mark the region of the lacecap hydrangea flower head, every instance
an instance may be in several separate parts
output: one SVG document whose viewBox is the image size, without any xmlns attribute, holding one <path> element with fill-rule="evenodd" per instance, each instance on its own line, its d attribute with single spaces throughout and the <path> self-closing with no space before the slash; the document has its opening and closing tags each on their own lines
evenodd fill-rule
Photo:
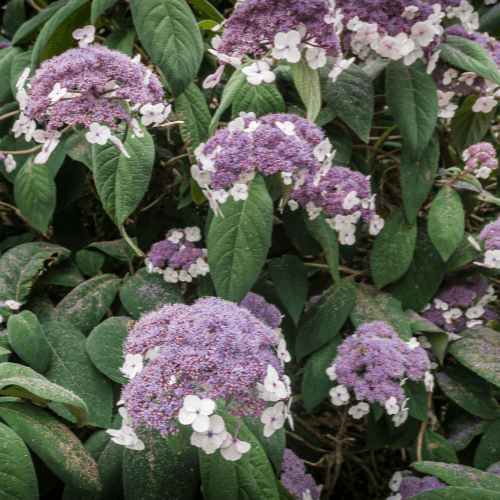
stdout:
<svg viewBox="0 0 500 500">
<path fill-rule="evenodd" d="M 415 337 L 408 342 L 403 341 L 389 325 L 380 321 L 362 324 L 354 334 L 345 339 L 327 372 L 331 380 L 335 380 L 340 384 L 330 390 L 330 394 L 333 404 L 339 406 L 348 404 L 351 398 L 350 391 L 353 393 L 358 403 L 349 409 L 349 414 L 358 419 L 369 413 L 369 403 L 377 402 L 384 406 L 388 414 L 393 416 L 393 420 L 396 426 L 402 425 L 409 415 L 403 386 L 405 380 L 424 381 L 428 391 L 433 391 L 433 376 L 430 372 L 430 359 Z"/>
<path fill-rule="evenodd" d="M 473 174 L 478 178 L 488 179 L 493 170 L 498 169 L 498 162 L 496 150 L 492 144 L 488 142 L 480 142 L 469 147 L 463 152 L 462 157 L 466 164 L 466 172 Z"/>
<path fill-rule="evenodd" d="M 411 472 L 405 471 L 402 473 L 398 471 L 392 477 L 389 483 L 389 487 L 392 493 L 386 500 L 407 500 L 423 492 L 448 486 L 447 484 L 432 476 L 427 476 L 423 478 L 414 477 Z"/>
<path fill-rule="evenodd" d="M 322 488 L 317 486 L 312 476 L 306 473 L 306 468 L 304 463 L 291 449 L 285 449 L 281 470 L 280 481 L 297 500 L 319 500 L 320 495 Z"/>
<path fill-rule="evenodd" d="M 497 297 L 494 293 L 493 287 L 488 285 L 483 277 L 477 275 L 472 277 L 470 283 L 465 282 L 464 284 L 451 286 L 438 293 L 424 309 L 421 313 L 423 317 L 432 323 L 448 332 L 457 334 L 462 332 L 471 328 L 484 326 L 487 321 L 498 319 L 498 315 L 488 308 L 489 304 L 495 301 Z"/>
<path fill-rule="evenodd" d="M 218 58 L 221 65 L 214 75 L 209 76 L 204 83 L 204 88 L 213 87 L 218 83 L 224 69 L 224 65 L 228 63 L 239 69 L 246 61 L 253 63 L 243 68 L 249 83 L 257 85 L 274 81 L 276 75 L 269 69 L 273 61 L 285 60 L 292 64 L 303 58 L 313 70 L 325 66 L 329 57 L 338 62 L 340 69 L 335 77 L 342 71 L 341 62 L 347 67 L 341 56 L 338 34 L 342 26 L 338 12 L 325 0 L 302 0 L 293 2 L 272 0 L 247 0 L 238 6 L 228 20 L 223 23 L 224 29 L 222 37 L 216 36 L 211 40 L 213 48 L 208 51 Z M 247 54 L 253 58 L 246 58 Z"/>
<path fill-rule="evenodd" d="M 493 269 L 500 269 L 500 216 L 497 220 L 492 222 L 485 226 L 483 230 L 479 233 L 478 239 L 484 248 L 484 262 L 474 262 L 474 264 Z M 469 240 L 476 249 L 482 251 L 483 249 L 471 236 Z"/>
<path fill-rule="evenodd" d="M 176 283 L 177 282 L 190 282 L 195 278 L 201 275 L 205 276 L 209 271 L 209 266 L 207 262 L 207 250 L 198 248 L 193 244 L 201 240 L 201 230 L 196 226 L 183 229 L 172 229 L 166 235 L 165 240 L 154 244 L 147 255 L 145 261 L 148 272 L 162 274 L 166 282 Z"/>
<path fill-rule="evenodd" d="M 125 364 L 121 370 L 131 380 L 123 389 L 121 403 L 125 404 L 131 427 L 144 426 L 157 429 L 162 435 L 177 434 L 181 425 L 192 426 L 191 443 L 204 449 L 206 453 L 214 453 L 218 448 L 227 460 L 238 460 L 251 446 L 226 431 L 222 417 L 217 414 L 217 409 L 226 409 L 235 417 L 249 416 L 260 419 L 264 426 L 264 436 L 270 436 L 284 424 L 286 418 L 290 418 L 290 380 L 285 376 L 277 353 L 278 343 L 274 332 L 245 308 L 218 298 L 202 298 L 190 306 L 179 304 L 165 306 L 158 311 L 143 316 L 131 329 L 124 345 Z"/>
<path fill-rule="evenodd" d="M 241 113 L 239 117 L 229 123 L 227 128 L 221 129 L 208 141 L 199 145 L 195 152 L 197 163 L 191 167 L 191 173 L 202 189 L 215 213 L 222 214 L 220 207 L 231 195 L 236 201 L 248 198 L 249 184 L 257 173 L 279 176 L 284 186 L 290 186 L 291 193 L 290 208 L 294 211 L 301 203 L 308 212 L 311 219 L 315 218 L 324 210 L 331 227 L 339 232 L 340 243 L 354 244 L 355 225 L 361 218 L 370 224 L 370 233 L 376 235 L 382 229 L 384 222 L 375 212 L 375 197 L 371 193 L 369 178 L 343 167 L 332 167 L 335 154 L 330 141 L 325 137 L 322 129 L 307 119 L 287 114 L 269 114 L 257 120 L 254 113 Z"/>
<path fill-rule="evenodd" d="M 142 125 L 166 126 L 174 124 L 167 119 L 171 109 L 162 99 L 164 90 L 155 74 L 140 62 L 140 56 L 133 59 L 119 51 L 100 45 L 91 44 L 94 38 L 95 28 L 91 25 L 73 32 L 73 37 L 79 41 L 79 46 L 43 62 L 36 71 L 26 92 L 25 85 L 31 70 L 27 67 L 18 80 L 16 98 L 19 102 L 21 113 L 13 128 L 15 137 L 24 134 L 27 141 L 32 139 L 43 144 L 42 150 L 35 159 L 35 163 L 44 163 L 57 145 L 61 134 L 58 129 L 63 126 L 84 125 L 87 130 L 85 137 L 89 142 L 104 145 L 109 139 L 124 155 L 129 156 L 121 141 L 112 131 L 122 131 L 121 121 L 132 127 L 133 135 L 140 137 L 144 135 L 136 119 L 132 117 L 132 111 L 140 110 Z M 35 128 L 37 123 L 45 125 L 45 130 Z"/>
</svg>

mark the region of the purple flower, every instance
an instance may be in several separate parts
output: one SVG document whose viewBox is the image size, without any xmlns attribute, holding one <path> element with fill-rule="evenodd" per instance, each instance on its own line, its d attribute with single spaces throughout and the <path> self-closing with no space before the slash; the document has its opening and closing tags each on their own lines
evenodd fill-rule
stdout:
<svg viewBox="0 0 500 500">
<path fill-rule="evenodd" d="M 307 497 L 307 491 L 309 493 L 311 500 L 319 500 L 321 488 L 318 488 L 312 476 L 306 473 L 306 468 L 304 463 L 291 449 L 285 449 L 281 470 L 280 482 L 299 500 Z"/>
<path fill-rule="evenodd" d="M 32 78 L 26 116 L 41 123 L 46 123 L 47 131 L 53 131 L 65 124 L 70 125 L 83 124 L 88 128 L 93 122 L 103 122 L 118 130 L 117 120 L 123 120 L 129 125 L 131 121 L 130 116 L 116 100 L 129 100 L 134 104 L 162 103 L 163 90 L 158 78 L 142 64 L 133 60 L 121 52 L 97 45 L 89 45 L 69 50 L 44 62 Z M 60 98 L 55 101 L 48 96 L 53 93 L 56 85 L 65 92 L 59 91 Z"/>
<path fill-rule="evenodd" d="M 258 319 L 271 328 L 277 328 L 281 322 L 281 314 L 277 307 L 271 304 L 267 303 L 263 297 L 254 293 L 250 292 L 245 297 L 240 304 L 241 307 L 245 307 L 247 309 Z"/>
<path fill-rule="evenodd" d="M 255 418 L 261 415 L 266 406 L 266 401 L 259 397 L 257 384 L 261 384 L 266 377 L 269 364 L 282 377 L 283 371 L 275 352 L 277 344 L 274 332 L 260 321 L 245 308 L 218 298 L 203 298 L 188 306 L 179 304 L 164 306 L 161 310 L 144 315 L 132 328 L 124 345 L 124 355 L 142 355 L 149 359 L 143 370 L 132 379 L 123 389 L 122 396 L 134 428 L 139 425 L 155 428 L 164 435 L 177 432 L 177 417 L 187 395 L 194 395 L 214 401 L 221 400 L 232 403 L 231 413 L 236 416 L 248 415 Z"/>
<path fill-rule="evenodd" d="M 500 217 L 495 221 L 490 223 L 483 229 L 479 235 L 478 240 L 484 241 L 484 245 L 486 250 L 500 250 Z"/>
<path fill-rule="evenodd" d="M 447 484 L 432 476 L 428 476 L 421 479 L 414 477 L 407 477 L 403 478 L 400 488 L 399 492 L 401 495 L 401 500 L 406 500 L 411 498 L 420 493 L 430 490 L 447 487 Z"/>
<path fill-rule="evenodd" d="M 496 151 L 492 144 L 485 142 L 481 142 L 468 147 L 463 153 L 463 158 L 466 163 L 466 170 L 470 173 L 475 173 L 476 177 L 488 179 L 492 171 L 498 168 L 498 161 L 496 157 Z"/>
</svg>

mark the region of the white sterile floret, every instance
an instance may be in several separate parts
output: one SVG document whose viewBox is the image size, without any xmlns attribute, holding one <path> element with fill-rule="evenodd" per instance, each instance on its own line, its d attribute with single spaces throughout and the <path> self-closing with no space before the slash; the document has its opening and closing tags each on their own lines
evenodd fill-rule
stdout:
<svg viewBox="0 0 500 500">
<path fill-rule="evenodd" d="M 227 200 L 229 196 L 229 192 L 223 189 L 215 191 L 212 192 L 212 196 L 214 201 L 220 204 L 224 204 Z"/>
<path fill-rule="evenodd" d="M 179 281 L 177 272 L 168 266 L 163 272 L 164 280 L 165 281 L 169 283 L 176 283 Z"/>
<path fill-rule="evenodd" d="M 412 350 L 418 347 L 420 347 L 420 344 L 416 337 L 412 337 L 409 342 L 406 342 L 407 346 Z"/>
<path fill-rule="evenodd" d="M 393 416 L 393 421 L 395 425 L 395 427 L 399 427 L 401 425 L 407 420 L 409 411 L 406 407 L 405 409 L 403 409 L 398 413 Z"/>
<path fill-rule="evenodd" d="M 178 278 L 180 282 L 191 282 L 193 278 L 189 272 L 185 270 L 180 270 L 178 273 Z"/>
<path fill-rule="evenodd" d="M 355 195 L 357 195 L 356 191 L 350 191 L 346 196 L 343 202 L 342 207 L 342 208 L 346 210 L 350 210 L 356 205 L 360 203 L 360 199 Z"/>
<path fill-rule="evenodd" d="M 336 365 L 335 364 L 326 369 L 326 372 L 330 379 L 333 381 L 337 379 L 336 369 Z"/>
<path fill-rule="evenodd" d="M 204 89 L 207 89 L 215 87 L 220 81 L 225 68 L 225 67 L 226 66 L 222 65 L 217 68 L 216 72 L 210 75 L 203 81 L 202 85 Z"/>
<path fill-rule="evenodd" d="M 453 308 L 453 309 L 446 311 L 443 313 L 443 317 L 446 321 L 447 324 L 451 324 L 454 320 L 458 319 L 462 316 L 463 312 L 458 308 Z"/>
<path fill-rule="evenodd" d="M 260 125 L 260 122 L 254 121 L 253 121 L 249 123 L 248 127 L 244 129 L 245 133 L 246 133 L 251 136 L 257 129 Z"/>
<path fill-rule="evenodd" d="M 437 62 L 438 61 L 441 50 L 437 50 L 432 56 L 429 61 L 426 72 L 430 75 L 434 70 L 436 68 Z"/>
<path fill-rule="evenodd" d="M 343 59 L 335 61 L 333 69 L 328 75 L 331 79 L 334 84 L 337 80 L 338 76 L 345 70 L 349 68 L 351 64 L 355 61 L 355 57 L 353 57 L 349 59 Z"/>
<path fill-rule="evenodd" d="M 54 103 L 58 101 L 66 94 L 67 90 L 67 89 L 63 87 L 62 88 L 60 83 L 56 83 L 55 85 L 54 83 L 53 89 L 48 95 L 48 96 L 53 104 Z"/>
<path fill-rule="evenodd" d="M 317 160 L 321 162 L 325 160 L 325 159 L 332 151 L 333 146 L 328 138 L 324 140 L 315 147 L 313 153 Z"/>
<path fill-rule="evenodd" d="M 227 437 L 227 430 L 226 432 L 224 421 L 220 415 L 213 415 L 209 417 L 209 426 L 207 430 L 203 432 L 193 432 L 190 439 L 192 445 L 202 449 L 207 454 L 212 454 L 222 446 Z"/>
<path fill-rule="evenodd" d="M 483 321 L 481 320 L 469 320 L 471 321 L 467 321 L 466 324 L 467 328 L 472 328 L 477 326 L 481 326 L 483 325 Z"/>
<path fill-rule="evenodd" d="M 423 22 L 418 22 L 414 24 L 411 30 L 413 40 L 417 43 L 422 47 L 427 47 L 433 40 L 436 34 L 432 22 L 425 21 Z"/>
<path fill-rule="evenodd" d="M 22 89 L 23 88 L 28 77 L 30 73 L 30 67 L 25 67 L 22 73 L 19 77 L 17 81 L 15 86 L 18 91 Z"/>
<path fill-rule="evenodd" d="M 283 365 L 291 360 L 291 356 L 289 352 L 287 351 L 286 347 L 286 343 L 285 338 L 281 339 L 278 345 L 277 351 L 277 355 L 280 360 L 282 367 Z"/>
<path fill-rule="evenodd" d="M 5 304 L 9 309 L 13 310 L 17 310 L 21 307 L 21 303 L 17 301 L 9 299 L 11 300 L 5 300 Z"/>
<path fill-rule="evenodd" d="M 265 437 L 270 437 L 277 430 L 283 427 L 285 421 L 284 406 L 283 401 L 279 401 L 273 406 L 268 408 L 262 413 L 261 418 L 261 422 L 265 424 L 263 432 Z"/>
<path fill-rule="evenodd" d="M 485 313 L 485 309 L 481 306 L 480 305 L 476 305 L 466 310 L 465 315 L 468 319 L 476 319 L 480 317 Z"/>
<path fill-rule="evenodd" d="M 232 461 L 236 461 L 240 459 L 243 454 L 248 452 L 251 447 L 250 443 L 233 438 L 228 432 L 226 440 L 221 446 L 220 451 L 221 455 L 227 460 Z"/>
<path fill-rule="evenodd" d="M 355 226 L 349 225 L 345 225 L 345 226 L 339 229 L 338 232 L 339 238 L 339 242 L 343 245 L 352 245 L 354 244 L 356 240 L 355 235 Z"/>
<path fill-rule="evenodd" d="M 241 71 L 247 76 L 247 82 L 253 85 L 260 85 L 262 82 L 269 83 L 273 82 L 277 76 L 270 70 L 269 64 L 264 61 L 257 61 L 247 66 L 243 67 Z"/>
<path fill-rule="evenodd" d="M 277 59 L 285 59 L 291 63 L 295 63 L 299 61 L 301 56 L 299 47 L 298 46 L 301 42 L 301 37 L 299 31 L 292 30 L 287 33 L 276 33 L 274 40 L 274 46 L 272 52 L 272 56 Z"/>
<path fill-rule="evenodd" d="M 25 89 L 21 88 L 16 94 L 16 99 L 19 103 L 20 110 L 24 111 L 26 109 L 28 101 L 28 95 Z"/>
<path fill-rule="evenodd" d="M 404 10 L 403 14 L 400 16 L 409 20 L 412 20 L 420 14 L 418 14 L 419 8 L 416 6 L 406 6 Z"/>
<path fill-rule="evenodd" d="M 402 483 L 403 478 L 401 472 L 397 471 L 399 472 L 394 473 L 389 483 L 389 487 L 393 492 L 397 492 L 400 488 Z"/>
<path fill-rule="evenodd" d="M 163 119 L 163 112 L 165 107 L 163 103 L 159 103 L 155 105 L 149 104 L 144 105 L 140 108 L 140 112 L 143 116 L 141 118 L 141 122 L 144 126 L 148 126 L 154 123 L 160 123 Z"/>
<path fill-rule="evenodd" d="M 435 300 L 434 298 L 434 307 L 437 309 L 441 310 L 446 311 L 449 309 L 449 305 L 445 302 L 441 300 L 436 298 Z"/>
<path fill-rule="evenodd" d="M 138 122 L 136 118 L 132 118 L 131 123 L 134 136 L 136 136 L 140 138 L 144 137 L 144 134 L 141 128 L 140 127 Z"/>
<path fill-rule="evenodd" d="M 349 401 L 350 397 L 349 393 L 347 388 L 342 385 L 338 385 L 330 390 L 329 393 L 333 404 L 337 406 L 341 406 L 345 404 Z"/>
<path fill-rule="evenodd" d="M 145 447 L 144 443 L 140 440 L 138 438 L 131 427 L 124 425 L 120 430 L 108 429 L 106 432 L 112 436 L 111 440 L 117 444 L 126 446 L 126 448 L 139 451 L 144 449 Z"/>
<path fill-rule="evenodd" d="M 313 500 L 313 498 L 310 489 L 306 489 L 303 493 L 302 491 L 302 500 Z"/>
<path fill-rule="evenodd" d="M 308 213 L 310 221 L 316 219 L 319 215 L 321 213 L 322 209 L 321 207 L 316 207 L 313 202 L 308 202 L 306 205 L 306 209 Z"/>
<path fill-rule="evenodd" d="M 493 96 L 489 96 L 485 97 L 479 97 L 474 104 L 472 108 L 473 111 L 477 113 L 477 112 L 488 113 L 497 105 L 497 101 L 495 100 Z"/>
<path fill-rule="evenodd" d="M 448 105 L 450 100 L 454 95 L 454 92 L 444 92 L 440 90 L 437 90 L 438 98 L 438 106 L 440 107 L 444 107 Z"/>
<path fill-rule="evenodd" d="M 254 179 L 255 175 L 255 173 L 253 170 L 252 172 L 239 174 L 238 182 L 241 183 L 246 183 Z"/>
<path fill-rule="evenodd" d="M 392 396 L 385 403 L 385 408 L 388 415 L 396 415 L 400 410 L 399 404 L 398 406 L 396 397 Z"/>
<path fill-rule="evenodd" d="M 294 430 L 294 425 L 293 416 L 291 411 L 291 407 L 293 403 L 293 399 L 290 397 L 287 404 L 284 409 L 284 413 L 287 420 L 292 430 Z"/>
<path fill-rule="evenodd" d="M 284 382 L 280 380 L 279 374 L 273 366 L 268 365 L 267 369 L 267 373 L 263 384 L 258 383 L 257 388 L 259 392 L 259 397 L 267 401 L 275 402 L 284 399 L 288 396 L 288 391 Z"/>
<path fill-rule="evenodd" d="M 52 138 L 47 141 L 43 144 L 41 152 L 35 156 L 34 163 L 41 164 L 45 163 L 48 159 L 50 155 L 56 148 L 59 142 L 59 140 Z"/>
<path fill-rule="evenodd" d="M 143 370 L 143 358 L 141 354 L 127 354 L 125 357 L 125 361 L 123 366 L 118 369 L 123 373 L 126 378 L 132 379 Z"/>
<path fill-rule="evenodd" d="M 174 244 L 178 244 L 184 236 L 184 235 L 182 232 L 178 231 L 173 231 L 171 235 L 166 239 Z"/>
<path fill-rule="evenodd" d="M 326 53 L 325 49 L 317 47 L 308 47 L 306 53 L 306 59 L 311 69 L 317 69 L 325 66 L 327 61 Z"/>
<path fill-rule="evenodd" d="M 148 360 L 153 361 L 157 359 L 161 356 L 160 351 L 160 346 L 157 346 L 148 350 L 147 351 L 145 357 Z"/>
<path fill-rule="evenodd" d="M 385 220 L 376 214 L 375 214 L 371 220 L 370 219 L 369 228 L 369 234 L 375 236 L 382 230 L 385 224 Z"/>
<path fill-rule="evenodd" d="M 275 124 L 281 131 L 287 135 L 295 135 L 295 125 L 291 122 L 290 121 L 282 122 L 276 121 Z"/>
<path fill-rule="evenodd" d="M 85 136 L 88 142 L 92 144 L 97 143 L 95 144 L 104 145 L 111 136 L 111 130 L 106 126 L 101 126 L 98 122 L 93 122 L 89 127 L 89 132 L 86 133 Z"/>
<path fill-rule="evenodd" d="M 83 28 L 75 30 L 72 34 L 75 39 L 80 41 L 78 43 L 80 47 L 84 47 L 89 44 L 94 40 L 95 32 L 95 27 L 92 25 L 88 25 Z"/>
<path fill-rule="evenodd" d="M 453 79 L 457 78 L 459 74 L 457 70 L 451 68 L 444 72 L 443 77 L 443 85 L 449 85 L 453 80 Z"/>
<path fill-rule="evenodd" d="M 7 172 L 9 173 L 13 171 L 16 167 L 16 162 L 13 157 L 12 154 L 8 154 L 5 160 L 4 159 L 4 164 Z"/>
<path fill-rule="evenodd" d="M 195 395 L 189 395 L 184 398 L 183 406 L 179 411 L 178 418 L 180 423 L 184 425 L 191 425 L 194 431 L 199 432 L 205 432 L 209 430 L 210 424 L 209 416 L 216 410 L 216 403 L 208 398 L 201 399 Z"/>
<path fill-rule="evenodd" d="M 390 496 L 385 500 L 402 500 L 402 495 L 400 493 L 396 493 L 396 494 Z"/>
<path fill-rule="evenodd" d="M 245 184 L 241 184 L 237 183 L 231 188 L 230 193 L 230 195 L 233 196 L 234 200 L 237 201 L 242 200 L 246 200 L 248 197 L 248 186 Z"/>
<path fill-rule="evenodd" d="M 368 414 L 369 412 L 369 406 L 366 402 L 361 402 L 356 405 L 352 407 L 348 410 L 349 415 L 350 415 L 355 419 L 359 419 Z"/>
<path fill-rule="evenodd" d="M 426 371 L 425 373 L 424 382 L 426 389 L 428 392 L 432 392 L 434 387 L 434 377 L 430 371 Z"/>
<path fill-rule="evenodd" d="M 298 209 L 299 207 L 299 203 L 294 200 L 289 200 L 288 202 L 288 206 L 289 206 L 291 211 L 294 211 Z"/>
</svg>

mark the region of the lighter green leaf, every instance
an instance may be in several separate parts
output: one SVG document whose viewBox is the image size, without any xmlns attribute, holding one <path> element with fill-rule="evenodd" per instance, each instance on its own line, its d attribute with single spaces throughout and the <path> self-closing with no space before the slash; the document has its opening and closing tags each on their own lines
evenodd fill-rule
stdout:
<svg viewBox="0 0 500 500">
<path fill-rule="evenodd" d="M 307 117 L 310 121 L 315 122 L 320 112 L 322 103 L 319 70 L 310 68 L 309 63 L 302 58 L 299 62 L 290 64 L 294 82 L 300 96 L 307 109 Z"/>
<path fill-rule="evenodd" d="M 96 21 L 99 16 L 115 4 L 118 0 L 92 0 L 91 13 L 91 24 L 95 24 Z"/>
<path fill-rule="evenodd" d="M 476 468 L 484 470 L 493 464 L 500 461 L 500 449 L 498 445 L 500 438 L 500 420 L 494 420 L 487 428 L 480 441 L 475 454 L 474 461 L 474 465 Z"/>
<path fill-rule="evenodd" d="M 217 23 L 221 23 L 224 19 L 221 13 L 206 0 L 186 0 L 195 7 L 199 14 L 202 19 L 211 20 L 217 21 Z"/>
<path fill-rule="evenodd" d="M 283 98 L 276 87 L 275 83 L 262 83 L 257 86 L 251 84 L 244 80 L 232 104 L 232 118 L 238 117 L 240 112 L 254 112 L 257 118 L 273 113 L 284 113 L 286 109 Z"/>
<path fill-rule="evenodd" d="M 449 464 L 458 464 L 459 460 L 450 443 L 441 435 L 429 429 L 425 429 L 422 442 L 422 460 L 429 461 L 443 462 Z M 415 440 L 413 444 L 412 453 L 412 459 L 417 461 L 417 454 L 416 452 L 418 444 L 418 440 Z"/>
</svg>

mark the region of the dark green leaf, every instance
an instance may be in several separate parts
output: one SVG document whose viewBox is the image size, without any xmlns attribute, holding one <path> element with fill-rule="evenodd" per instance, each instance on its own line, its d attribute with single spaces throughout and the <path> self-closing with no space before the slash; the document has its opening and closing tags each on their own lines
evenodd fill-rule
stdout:
<svg viewBox="0 0 500 500">
<path fill-rule="evenodd" d="M 427 74 L 425 64 L 419 60 L 410 66 L 406 66 L 402 61 L 395 61 L 391 60 L 387 66 L 385 83 L 387 103 L 402 135 L 406 153 L 410 161 L 415 162 L 425 150 L 432 136 L 437 120 L 438 104 L 436 86 L 432 76 Z"/>
<path fill-rule="evenodd" d="M 51 322 L 42 325 L 46 337 L 52 349 L 52 356 L 49 370 L 46 374 L 47 379 L 73 392 L 80 397 L 87 404 L 89 415 L 89 425 L 107 428 L 110 426 L 113 397 L 111 382 L 97 370 L 92 363 L 85 349 L 86 338 L 69 322 Z M 49 405 L 52 409 L 62 416 L 71 420 L 71 414 L 59 403 Z"/>
<path fill-rule="evenodd" d="M 118 0 L 92 0 L 91 13 L 91 24 L 95 24 L 95 23 L 99 16 L 114 5 Z"/>
<path fill-rule="evenodd" d="M 81 131 L 77 131 L 70 135 L 66 141 L 64 147 L 67 155 L 74 160 L 83 163 L 91 170 L 93 169 L 92 158 L 92 145 L 87 141 L 83 132 Z"/>
<path fill-rule="evenodd" d="M 417 235 L 417 227 L 414 223 L 411 227 L 406 219 L 404 209 L 401 207 L 390 214 L 386 220 L 383 228 L 375 240 L 370 258 L 370 263 L 372 275 L 377 288 L 381 288 L 390 283 L 392 283 L 398 279 L 406 272 L 412 261 Z"/>
<path fill-rule="evenodd" d="M 286 109 L 283 98 L 277 89 L 275 83 L 262 83 L 257 86 L 250 84 L 245 80 L 239 88 L 238 92 L 232 104 L 232 118 L 238 117 L 240 112 L 254 112 L 257 118 L 272 113 L 284 113 Z"/>
<path fill-rule="evenodd" d="M 424 431 L 422 443 L 422 459 L 425 461 L 443 462 L 449 464 L 458 464 L 459 462 L 458 458 L 450 443 L 441 435 L 429 429 L 425 429 Z M 417 461 L 417 452 L 418 440 L 415 439 L 412 450 L 412 460 Z"/>
<path fill-rule="evenodd" d="M 320 248 L 316 239 L 311 236 L 306 226 L 305 220 L 307 213 L 304 218 L 302 215 L 302 210 L 299 206 L 298 210 L 292 211 L 288 205 L 284 209 L 282 216 L 287 235 L 298 249 L 303 256 L 314 256 Z"/>
<path fill-rule="evenodd" d="M 23 24 L 25 17 L 24 0 L 10 0 L 5 7 L 5 10 L 3 15 L 2 24 L 5 29 L 10 36 L 13 37 L 17 31 L 19 27 Z"/>
<path fill-rule="evenodd" d="M 53 266 L 38 279 L 38 284 L 46 284 L 70 287 L 74 287 L 82 283 L 84 279 L 79 270 L 75 262 L 68 260 L 57 266 Z"/>
<path fill-rule="evenodd" d="M 219 297 L 239 303 L 250 290 L 262 270 L 270 246 L 273 217 L 273 206 L 264 182 L 260 175 L 251 182 L 247 200 L 234 201 L 231 196 L 221 208 L 224 217 L 220 216 L 214 217 L 209 229 L 207 237 L 208 261 L 210 266 L 212 279 Z"/>
<path fill-rule="evenodd" d="M 61 315 L 61 321 L 68 321 L 78 328 L 82 333 L 87 334 L 97 325 L 113 301 L 117 293 L 120 286 L 121 280 L 110 274 L 102 274 L 83 283 L 74 289 L 56 306 Z"/>
<path fill-rule="evenodd" d="M 500 438 L 500 420 L 496 420 L 488 426 L 477 447 L 474 459 L 474 466 L 479 469 L 485 470 L 491 465 L 500 461 L 500 449 L 498 445 Z"/>
<path fill-rule="evenodd" d="M 123 356 L 123 344 L 126 339 L 128 334 L 127 330 L 128 318 L 120 317 L 112 317 L 107 319 L 94 328 L 87 339 L 86 344 L 86 350 L 91 360 L 98 369 L 112 380 L 121 384 L 125 384 L 128 380 L 123 375 L 119 368 L 123 366 L 124 361 Z"/>
<path fill-rule="evenodd" d="M 352 142 L 350 134 L 345 129 L 338 126 L 332 126 L 327 127 L 325 131 L 328 138 L 332 144 L 333 148 L 336 152 L 334 158 L 335 165 L 348 166 L 352 155 Z"/>
<path fill-rule="evenodd" d="M 180 95 L 189 85 L 198 71 L 203 55 L 203 46 L 200 31 L 191 10 L 183 0 L 170 0 L 166 2 L 162 0 L 150 0 L 146 2 L 139 0 L 130 0 L 130 7 L 136 30 L 144 47 L 166 78 L 175 96 Z"/>
<path fill-rule="evenodd" d="M 457 247 L 463 236 L 464 230 L 464 210 L 460 196 L 454 188 L 448 186 L 440 189 L 432 204 L 429 214 L 427 223 L 428 233 L 431 240 L 441 257 L 446 263 Z"/>
<path fill-rule="evenodd" d="M 300 322 L 296 338 L 295 353 L 298 360 L 323 346 L 335 337 L 339 332 L 352 310 L 355 299 L 355 288 L 353 279 L 346 279 L 338 284 L 334 285 L 323 294 L 320 299 L 315 302 L 307 312 Z"/>
<path fill-rule="evenodd" d="M 96 276 L 98 272 L 101 268 L 105 260 L 105 256 L 100 252 L 86 249 L 82 249 L 77 252 L 75 256 L 76 263 L 81 272 L 86 275 L 92 277 Z"/>
<path fill-rule="evenodd" d="M 453 271 L 462 267 L 477 259 L 477 258 L 481 252 L 475 249 L 471 244 L 468 239 L 467 235 L 464 234 L 460 242 L 455 250 L 451 256 L 448 260 L 446 264 L 446 271 L 449 272 Z"/>
<path fill-rule="evenodd" d="M 90 244 L 88 248 L 95 248 L 101 251 L 114 258 L 123 262 L 131 262 L 134 257 L 134 253 L 132 249 L 124 239 L 118 239 L 120 240 L 108 241 L 104 241 Z M 133 243 L 137 243 L 136 238 L 132 238 Z"/>
<path fill-rule="evenodd" d="M 413 497 L 412 500 L 491 500 L 500 500 L 500 493 L 472 488 L 446 487 L 448 488 L 439 488 L 421 493 Z"/>
<path fill-rule="evenodd" d="M 142 267 L 134 276 L 126 278 L 120 292 L 120 298 L 126 310 L 131 314 L 134 319 L 139 319 L 141 315 L 155 310 L 158 306 L 162 306 L 168 304 L 183 303 L 183 298 L 176 284 L 166 283 L 160 275 L 148 273 L 146 269 Z"/>
<path fill-rule="evenodd" d="M 134 41 L 136 36 L 136 32 L 134 28 L 122 28 L 114 31 L 109 35 L 106 38 L 102 44 L 114 50 L 118 50 L 126 54 L 130 57 L 132 56 L 134 45 Z M 116 3 L 116 0 L 112 1 Z"/>
<path fill-rule="evenodd" d="M 206 0 L 186 0 L 195 7 L 199 14 L 202 19 L 213 20 L 220 24 L 224 19 L 221 13 Z"/>
<path fill-rule="evenodd" d="M 23 403 L 15 403 L 1 402 L 0 407 L 0 415 L 7 423 L 23 440 L 62 481 L 75 487 L 81 492 L 88 495 L 92 498 L 96 498 L 101 487 L 96 463 L 78 439 L 63 423 L 46 411 L 35 406 Z"/>
<path fill-rule="evenodd" d="M 98 461 L 98 469 L 102 484 L 102 489 L 100 493 L 99 499 L 104 500 L 120 500 L 123 498 L 122 477 L 123 473 L 122 469 L 123 455 L 123 446 L 117 444 L 110 440 L 108 444 L 102 453 Z"/>
<path fill-rule="evenodd" d="M 18 47 L 8 47 L 0 51 L 0 102 L 3 103 L 10 100 L 13 96 L 11 90 L 10 81 L 11 69 L 14 58 L 18 57 L 22 53 L 22 49 Z M 9 150 L 2 143 L 1 150 Z"/>
<path fill-rule="evenodd" d="M 27 51 L 17 55 L 13 59 L 11 69 L 10 79 L 10 83 L 12 95 L 16 95 L 18 91 L 16 85 L 18 80 L 25 68 L 31 66 L 32 50 Z M 34 71 L 30 71 L 28 78 L 32 78 L 34 75 Z"/>
</svg>

